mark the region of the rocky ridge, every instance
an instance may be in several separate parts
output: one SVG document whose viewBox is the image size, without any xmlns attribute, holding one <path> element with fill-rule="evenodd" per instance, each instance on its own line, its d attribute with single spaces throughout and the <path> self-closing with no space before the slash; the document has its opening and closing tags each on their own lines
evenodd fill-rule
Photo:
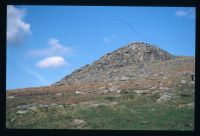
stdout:
<svg viewBox="0 0 200 136">
<path fill-rule="evenodd" d="M 98 60 L 89 65 L 86 65 L 76 70 L 62 79 L 62 80 L 58 81 L 55 85 L 68 84 L 82 83 L 97 82 L 106 82 L 117 81 L 115 82 L 123 81 L 134 80 L 146 78 L 156 78 L 160 77 L 173 75 L 174 73 L 170 72 L 170 68 L 173 64 L 177 66 L 182 65 L 183 62 L 181 62 L 180 57 L 175 56 L 159 48 L 149 44 L 143 43 L 133 42 L 125 46 L 105 55 Z M 183 61 L 191 62 L 195 60 L 189 58 Z"/>
</svg>

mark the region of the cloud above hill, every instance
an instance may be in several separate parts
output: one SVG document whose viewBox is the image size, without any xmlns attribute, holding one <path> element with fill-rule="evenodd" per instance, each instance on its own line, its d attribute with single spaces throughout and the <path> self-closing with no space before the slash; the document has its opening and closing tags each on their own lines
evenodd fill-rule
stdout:
<svg viewBox="0 0 200 136">
<path fill-rule="evenodd" d="M 31 25 L 30 24 L 25 22 L 24 19 L 24 18 L 26 14 L 25 10 L 19 9 L 13 6 L 14 5 L 11 5 L 7 6 L 7 42 L 11 42 L 13 43 L 21 41 L 24 37 L 25 35 L 30 34 L 32 33 L 30 29 L 31 27 Z"/>
<path fill-rule="evenodd" d="M 177 10 L 175 13 L 175 15 L 178 17 L 187 17 L 194 18 L 195 16 L 195 9 L 193 8 L 187 8 L 189 9 Z"/>
<path fill-rule="evenodd" d="M 47 56 L 45 57 L 50 56 L 58 56 L 62 55 L 63 56 L 71 53 L 72 51 L 73 50 L 69 48 L 64 46 L 60 43 L 58 39 L 54 38 L 50 38 L 48 42 L 49 47 L 48 48 L 44 48 L 42 49 L 29 51 L 27 54 L 29 55 L 27 56 Z"/>
<path fill-rule="evenodd" d="M 39 60 L 36 64 L 37 67 L 40 68 L 58 68 L 63 66 L 67 64 L 69 64 L 65 61 L 64 56 L 68 55 L 72 53 L 72 49 L 65 46 L 60 43 L 58 39 L 54 38 L 50 38 L 48 42 L 48 46 L 49 47 L 36 50 L 32 50 L 28 52 L 27 51 L 27 56 L 32 57 L 43 57 L 43 59 Z"/>
<path fill-rule="evenodd" d="M 67 64 L 67 63 L 64 59 L 64 58 L 60 56 L 55 56 L 57 57 L 48 57 L 42 60 L 41 60 L 37 63 L 36 64 L 37 67 L 42 68 L 48 68 L 53 67 L 54 68 L 58 68 Z"/>
</svg>

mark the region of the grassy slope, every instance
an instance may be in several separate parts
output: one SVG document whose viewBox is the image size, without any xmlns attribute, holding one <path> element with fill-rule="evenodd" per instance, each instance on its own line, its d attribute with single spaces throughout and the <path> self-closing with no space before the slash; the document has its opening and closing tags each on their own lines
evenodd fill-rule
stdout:
<svg viewBox="0 0 200 136">
<path fill-rule="evenodd" d="M 99 94 L 97 89 L 104 86 L 109 88 L 109 83 L 106 84 L 102 83 L 94 83 L 78 85 L 69 85 L 35 88 L 30 88 L 7 92 L 7 96 L 16 96 L 13 98 L 6 98 L 6 128 L 50 128 L 73 129 L 120 129 L 143 130 L 194 130 L 194 105 L 194 84 L 189 84 L 190 80 L 178 87 L 178 85 L 182 79 L 186 80 L 182 73 L 194 71 L 194 61 L 190 61 L 190 58 L 186 58 L 179 58 L 175 61 L 171 60 L 164 62 L 155 63 L 148 67 L 147 67 L 152 73 L 150 74 L 152 79 L 123 82 L 118 84 L 120 88 L 128 92 L 129 93 L 113 93 Z M 139 95 L 133 92 L 136 90 L 145 90 L 155 86 L 157 86 L 158 92 L 161 92 L 160 87 L 166 87 L 173 88 L 174 99 L 164 103 L 160 103 L 156 102 L 159 98 L 161 94 L 159 93 L 150 93 Z M 33 103 L 36 107 L 23 114 L 16 113 L 22 109 L 16 107 L 23 105 L 28 105 Z M 81 94 L 75 94 L 75 91 L 80 90 L 89 90 L 93 93 Z M 168 79 L 163 79 L 163 76 L 158 76 L 159 71 L 160 72 L 168 73 Z M 74 123 L 76 119 L 84 121 L 84 123 Z M 59 93 L 62 95 L 55 95 Z M 53 106 L 52 104 L 58 104 Z"/>
<path fill-rule="evenodd" d="M 159 98 L 159 94 L 148 94 L 138 95 L 131 90 L 128 90 L 128 93 L 122 94 L 111 93 L 105 94 L 76 94 L 73 92 L 66 92 L 60 96 L 55 96 L 55 94 L 42 95 L 39 97 L 29 97 L 29 95 L 23 96 L 23 100 L 20 96 L 12 99 L 7 99 L 6 104 L 6 124 L 7 128 L 40 128 L 83 129 L 120 129 L 143 130 L 194 130 L 194 107 L 188 106 L 186 105 L 190 103 L 194 103 L 194 85 L 186 85 L 175 89 L 174 93 L 178 97 L 168 102 L 164 103 L 158 103 L 155 101 Z M 22 105 L 26 105 L 29 104 L 37 104 L 35 105 L 44 104 L 57 104 L 57 106 L 42 107 L 38 107 L 34 110 L 30 110 L 24 114 L 20 114 L 16 112 L 20 110 L 16 106 Z M 85 121 L 85 123 L 75 124 L 72 122 L 76 119 L 83 120 Z"/>
</svg>

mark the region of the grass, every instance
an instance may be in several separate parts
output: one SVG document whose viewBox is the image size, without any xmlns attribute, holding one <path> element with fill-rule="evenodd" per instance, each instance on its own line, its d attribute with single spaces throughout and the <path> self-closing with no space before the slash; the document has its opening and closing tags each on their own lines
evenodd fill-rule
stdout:
<svg viewBox="0 0 200 136">
<path fill-rule="evenodd" d="M 7 99 L 6 104 L 6 124 L 7 128 L 45 128 L 68 129 L 98 129 L 121 130 L 194 130 L 194 108 L 188 107 L 178 107 L 179 104 L 185 105 L 189 103 L 194 103 L 194 92 L 190 91 L 195 88 L 192 86 L 183 86 L 176 89 L 174 93 L 178 96 L 175 100 L 169 102 L 163 103 L 158 103 L 155 101 L 159 98 L 159 94 L 155 94 L 137 95 L 132 91 L 127 89 L 127 93 L 121 94 L 110 93 L 106 94 L 75 94 L 70 92 L 64 95 L 57 97 L 51 95 L 31 98 L 19 98 Z M 27 104 L 33 104 L 33 103 L 37 105 L 42 104 L 47 104 L 49 105 L 53 103 L 58 105 L 57 106 L 50 106 L 47 108 L 41 107 L 37 107 L 36 110 L 29 110 L 26 114 L 21 114 L 17 113 L 17 106 Z M 83 120 L 87 123 L 83 124 L 72 124 L 75 119 Z M 90 106 L 93 104 L 98 104 L 95 106 Z M 114 103 L 115 101 L 115 105 L 111 105 Z M 59 107 L 59 105 L 63 105 Z"/>
</svg>

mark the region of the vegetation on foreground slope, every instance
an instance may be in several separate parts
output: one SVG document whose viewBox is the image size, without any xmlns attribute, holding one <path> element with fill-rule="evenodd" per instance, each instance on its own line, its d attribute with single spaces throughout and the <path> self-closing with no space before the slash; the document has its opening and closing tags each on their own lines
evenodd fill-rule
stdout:
<svg viewBox="0 0 200 136">
<path fill-rule="evenodd" d="M 49 128 L 72 129 L 109 129 L 114 130 L 119 129 L 128 130 L 194 130 L 194 83 L 189 82 L 187 83 L 183 83 L 172 91 L 168 90 L 158 91 L 154 90 L 150 91 L 132 90 L 122 90 L 119 92 L 101 92 L 103 93 L 95 92 L 91 93 L 89 92 L 85 93 L 77 91 L 76 92 L 72 91 L 64 92 L 56 90 L 52 91 L 27 91 L 19 93 L 18 91 L 8 92 L 6 104 L 6 124 L 7 128 Z"/>
</svg>

